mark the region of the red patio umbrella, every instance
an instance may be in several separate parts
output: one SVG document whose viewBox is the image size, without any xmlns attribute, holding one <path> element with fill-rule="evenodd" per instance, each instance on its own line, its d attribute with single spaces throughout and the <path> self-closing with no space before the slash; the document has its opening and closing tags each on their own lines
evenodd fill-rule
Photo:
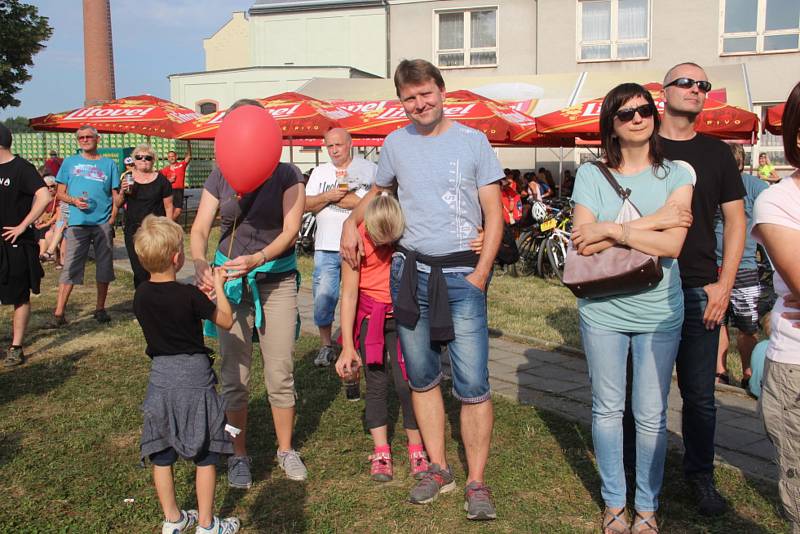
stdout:
<svg viewBox="0 0 800 534">
<path fill-rule="evenodd" d="M 758 117 L 749 111 L 715 100 L 707 98 L 702 112 L 698 115 L 695 125 L 698 132 L 704 133 L 721 139 L 751 141 L 755 139 L 758 129 Z M 596 98 L 591 100 L 550 113 L 536 117 L 536 130 L 540 135 L 573 136 L 589 139 L 599 136 L 599 117 L 603 98 Z M 659 112 L 663 114 L 664 104 L 661 84 L 649 83 L 644 86 L 651 92 Z"/>
<path fill-rule="evenodd" d="M 320 100 L 294 92 L 286 92 L 258 100 L 277 121 L 282 130 L 284 139 L 295 139 L 320 138 L 331 128 L 340 127 L 340 120 L 352 116 L 347 111 Z M 212 114 L 202 116 L 185 125 L 181 132 L 176 137 L 180 139 L 213 139 L 227 111 L 223 110 Z"/>
<path fill-rule="evenodd" d="M 182 126 L 201 115 L 191 110 L 169 101 L 150 95 L 137 95 L 118 99 L 101 104 L 33 118 L 29 122 L 33 129 L 47 131 L 75 131 L 80 125 L 90 125 L 103 133 L 132 133 L 169 138 L 174 137 Z"/>
<path fill-rule="evenodd" d="M 768 108 L 764 126 L 766 130 L 775 135 L 782 135 L 782 117 L 786 103 L 782 103 Z"/>
<path fill-rule="evenodd" d="M 515 137 L 527 137 L 532 141 L 538 137 L 534 128 L 534 119 L 506 105 L 466 90 L 447 91 L 444 106 L 445 116 L 483 132 L 492 144 L 496 145 L 513 143 Z M 342 120 L 342 125 L 352 134 L 357 136 L 384 137 L 397 129 L 407 126 L 409 121 L 402 106 L 398 100 L 381 100 L 379 101 L 351 102 L 344 101 L 334 102 L 337 106 L 353 113 L 353 116 Z"/>
</svg>

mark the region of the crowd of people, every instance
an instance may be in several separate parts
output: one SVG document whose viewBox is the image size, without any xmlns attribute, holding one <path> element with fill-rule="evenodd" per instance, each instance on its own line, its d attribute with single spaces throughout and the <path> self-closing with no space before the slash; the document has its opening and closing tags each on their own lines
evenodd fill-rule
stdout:
<svg viewBox="0 0 800 534">
<path fill-rule="evenodd" d="M 629 82 L 610 90 L 600 109 L 601 162 L 566 171 L 557 183 L 546 167 L 530 173 L 502 168 L 484 134 L 449 119 L 442 111 L 446 85 L 438 68 L 424 60 L 401 60 L 393 82 L 410 124 L 386 137 L 377 165 L 352 155 L 352 142 L 346 130 L 334 129 L 324 135 L 330 161 L 315 168 L 306 179 L 293 164 L 281 163 L 256 191 L 238 196 L 218 167 L 206 179 L 189 240 L 196 285 L 179 284 L 175 278 L 185 261 L 183 230 L 174 221 L 180 211 L 190 151 L 181 161 L 173 151 L 164 170 L 155 170 L 156 152 L 147 144 L 135 147 L 121 176 L 113 160 L 98 155 L 98 131 L 85 125 L 76 132 L 80 152 L 61 161 L 54 153 L 40 172 L 12 152 L 12 133 L 0 125 L 0 217 L 4 231 L 0 255 L 0 302 L 14 306 L 11 343 L 3 363 L 10 367 L 24 363 L 23 343 L 32 293 L 39 293 L 43 261 L 55 261 L 61 268 L 53 327 L 61 327 L 73 285 L 82 283 L 90 247 L 95 251 L 97 299 L 93 316 L 100 324 L 111 320 L 104 306 L 113 275 L 113 223 L 124 206 L 124 239 L 135 280 L 134 312 L 142 328 L 153 365 L 143 405 L 142 458 L 150 461 L 167 532 L 235 533 L 240 520 L 214 516 L 216 464 L 226 454 L 228 485 L 246 490 L 254 483 L 247 448 L 248 416 L 253 341 L 258 341 L 277 443 L 276 463 L 290 480 L 306 481 L 309 471 L 293 445 L 296 399 L 293 352 L 299 328 L 297 294 L 300 283 L 294 244 L 305 212 L 317 215 L 313 281 L 314 319 L 322 342 L 313 364 L 334 369 L 349 384 L 365 374 L 365 423 L 373 441 L 369 477 L 377 483 L 393 480 L 396 459 L 389 441 L 387 406 L 392 389 L 402 409 L 409 473 L 415 481 L 407 499 L 422 506 L 457 487 L 446 453 L 442 358 L 445 351 L 452 367 L 452 394 L 460 403 L 460 433 L 467 465 L 463 504 L 468 520 L 491 520 L 498 516 L 486 476 L 494 420 L 488 366 L 487 292 L 504 228 L 528 220 L 532 204 L 552 196 L 571 196 L 574 207 L 572 242 L 578 254 L 589 257 L 618 245 L 659 257 L 661 281 L 644 290 L 598 298 L 579 298 L 577 304 L 592 393 L 592 437 L 605 507 L 600 525 L 604 533 L 655 533 L 665 461 L 667 401 L 674 367 L 682 399 L 683 471 L 700 513 L 716 517 L 728 508 L 714 482 L 715 382 L 729 380 L 725 370 L 729 325 L 737 328 L 745 384 L 759 395 L 766 430 L 778 453 L 780 497 L 795 532 L 800 532 L 796 400 L 800 394 L 800 271 L 791 256 L 800 236 L 800 175 L 796 173 L 767 188 L 777 175 L 763 154 L 757 177 L 744 173 L 744 150 L 695 132 L 694 123 L 712 86 L 701 65 L 679 63 L 665 74 L 663 118 L 646 88 Z M 770 341 L 758 343 L 757 333 L 767 307 L 756 261 L 756 241 L 764 246 L 775 269 Z M 791 165 L 800 169 L 800 83 L 789 96 L 783 118 L 785 155 Z M 197 510 L 182 510 L 175 499 L 171 467 L 180 457 L 196 463 Z M 219 392 L 204 335 L 219 339 Z M 218 214 L 221 222 L 219 244 L 209 261 L 209 235 Z M 636 488 L 629 517 L 625 465 L 632 466 Z M 623 432 L 628 388 L 635 435 Z M 626 202 L 636 206 L 639 217 L 617 222 Z M 341 339 L 333 340 L 334 312 L 340 300 Z M 262 106 L 245 98 L 232 106 Z"/>
</svg>

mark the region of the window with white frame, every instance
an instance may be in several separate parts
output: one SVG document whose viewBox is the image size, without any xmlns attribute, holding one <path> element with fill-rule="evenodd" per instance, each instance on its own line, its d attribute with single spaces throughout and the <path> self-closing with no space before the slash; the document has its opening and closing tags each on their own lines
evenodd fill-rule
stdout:
<svg viewBox="0 0 800 534">
<path fill-rule="evenodd" d="M 435 35 L 435 52 L 436 62 L 439 67 L 479 67 L 496 66 L 498 62 L 497 32 L 497 7 L 482 8 L 454 11 L 438 11 L 434 13 L 436 30 Z"/>
<path fill-rule="evenodd" d="M 649 59 L 650 30 L 650 0 L 578 0 L 578 62 Z"/>
<path fill-rule="evenodd" d="M 721 55 L 749 54 L 800 50 L 800 0 L 724 0 L 722 4 L 721 23 L 721 40 L 720 51 Z"/>
</svg>

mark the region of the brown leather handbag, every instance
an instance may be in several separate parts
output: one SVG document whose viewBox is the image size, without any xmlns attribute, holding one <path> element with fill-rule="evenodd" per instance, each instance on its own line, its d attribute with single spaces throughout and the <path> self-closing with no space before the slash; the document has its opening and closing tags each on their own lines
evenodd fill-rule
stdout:
<svg viewBox="0 0 800 534">
<path fill-rule="evenodd" d="M 618 244 L 590 256 L 580 255 L 570 240 L 565 262 L 563 282 L 578 298 L 600 298 L 639 292 L 657 285 L 664 275 L 658 257 Z M 631 190 L 622 188 L 604 163 L 600 162 L 592 162 L 601 172 L 615 191 L 624 200 L 615 222 L 621 224 L 641 218 L 641 214 L 630 199 Z"/>
</svg>

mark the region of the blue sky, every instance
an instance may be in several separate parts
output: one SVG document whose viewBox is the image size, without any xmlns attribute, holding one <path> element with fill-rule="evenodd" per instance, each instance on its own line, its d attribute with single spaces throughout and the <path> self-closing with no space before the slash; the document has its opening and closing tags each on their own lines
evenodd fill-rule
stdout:
<svg viewBox="0 0 800 534">
<path fill-rule="evenodd" d="M 113 42 L 117 97 L 147 93 L 169 99 L 168 74 L 204 70 L 204 54 L 202 40 L 210 36 L 229 20 L 233 11 L 245 11 L 253 4 L 253 0 L 111 0 Z M 28 70 L 32 77 L 15 96 L 22 101 L 20 107 L 0 109 L 0 119 L 20 115 L 30 117 L 81 107 L 84 99 L 82 14 L 82 0 L 22 0 L 36 5 L 41 15 L 47 16 L 54 31 L 44 50 L 34 57 L 34 66 Z"/>
</svg>

